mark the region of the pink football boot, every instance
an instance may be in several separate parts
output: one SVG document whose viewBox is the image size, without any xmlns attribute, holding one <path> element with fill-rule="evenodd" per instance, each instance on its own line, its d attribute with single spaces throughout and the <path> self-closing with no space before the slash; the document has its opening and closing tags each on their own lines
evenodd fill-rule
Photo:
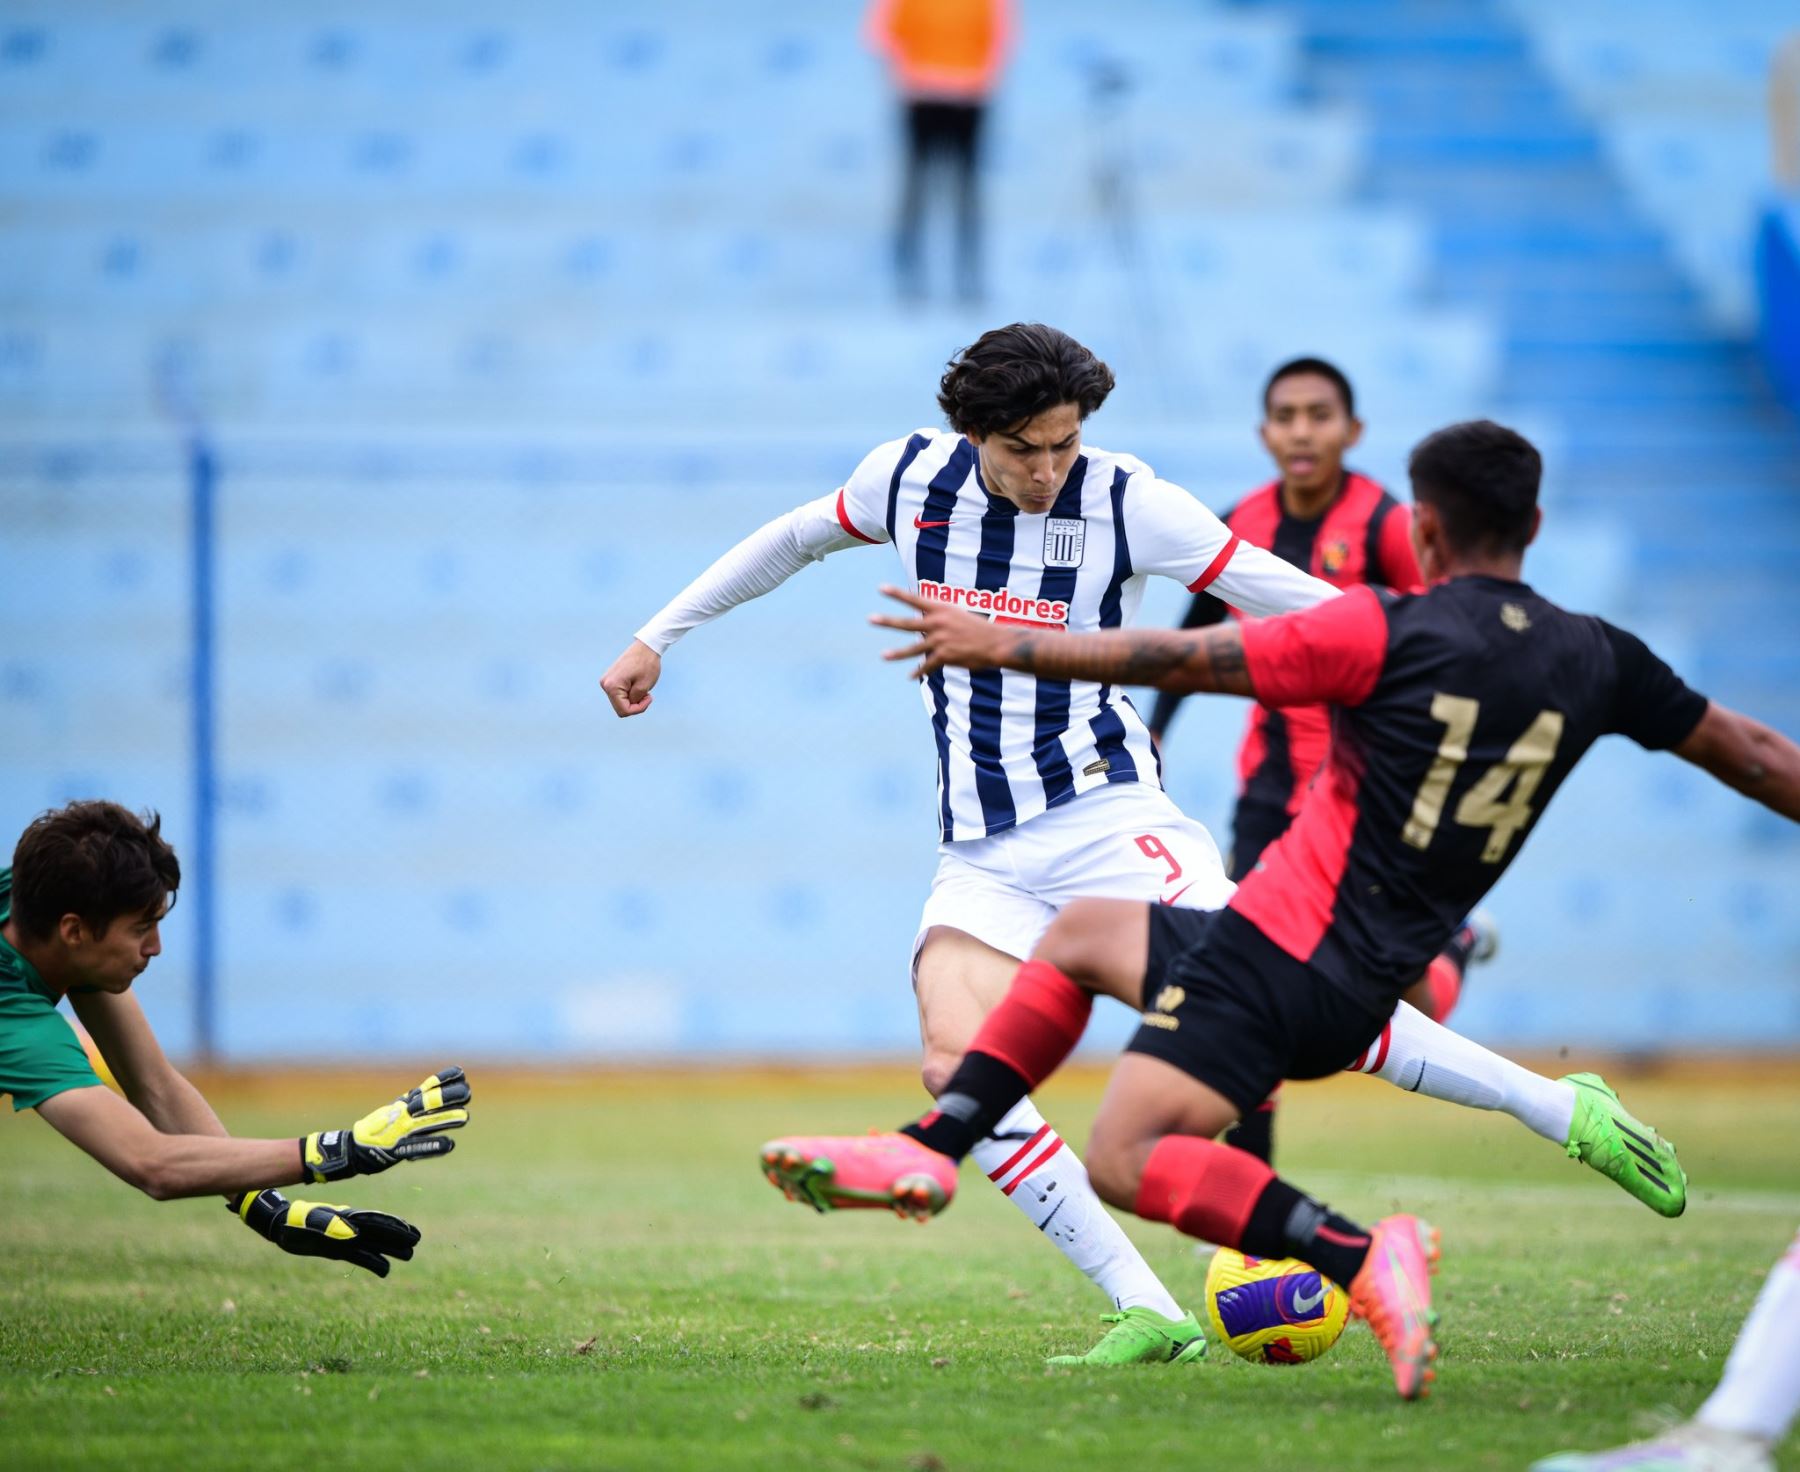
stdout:
<svg viewBox="0 0 1800 1472">
<path fill-rule="evenodd" d="M 812 1206 L 816 1210 L 885 1208 L 922 1222 L 945 1208 L 954 1196 L 957 1180 L 957 1163 L 899 1133 L 873 1133 L 863 1136 L 788 1137 L 769 1142 L 761 1151 L 763 1173 L 788 1199 Z"/>
<path fill-rule="evenodd" d="M 1366 1262 L 1348 1289 L 1357 1313 L 1369 1323 L 1391 1362 L 1397 1393 L 1406 1400 L 1422 1398 L 1436 1374 L 1432 1366 L 1438 1352 L 1431 1333 L 1438 1318 L 1431 1306 L 1430 1276 L 1439 1260 L 1439 1231 L 1413 1215 L 1394 1215 L 1375 1223 Z"/>
</svg>

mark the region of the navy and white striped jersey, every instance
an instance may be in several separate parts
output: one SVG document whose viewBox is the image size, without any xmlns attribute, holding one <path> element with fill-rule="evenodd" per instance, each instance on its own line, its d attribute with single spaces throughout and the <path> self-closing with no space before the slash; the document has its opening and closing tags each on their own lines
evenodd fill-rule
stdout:
<svg viewBox="0 0 1800 1472">
<path fill-rule="evenodd" d="M 889 542 L 899 556 L 906 582 L 923 596 L 948 601 L 998 620 L 1083 631 L 1118 627 L 1134 619 L 1148 574 L 1167 575 L 1195 592 L 1207 588 L 1247 614 L 1268 614 L 1311 606 L 1338 591 L 1238 537 L 1197 500 L 1132 457 L 1085 446 L 1050 511 L 1031 515 L 983 486 L 975 447 L 961 434 L 926 429 L 872 450 L 843 488 L 771 523 L 719 561 L 637 635 L 660 654 L 688 629 L 774 587 L 808 561 L 851 546 Z M 1109 684 L 1040 680 L 1026 673 L 948 669 L 930 675 L 920 687 L 937 750 L 939 822 L 944 840 L 993 836 L 1105 783 L 1160 782 L 1159 765 L 1145 725 L 1123 691 Z"/>
</svg>

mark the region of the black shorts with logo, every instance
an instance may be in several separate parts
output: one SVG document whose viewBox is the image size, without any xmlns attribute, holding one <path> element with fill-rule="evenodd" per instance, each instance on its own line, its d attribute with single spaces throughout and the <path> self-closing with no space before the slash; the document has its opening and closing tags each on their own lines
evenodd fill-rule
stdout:
<svg viewBox="0 0 1800 1472">
<path fill-rule="evenodd" d="M 1390 1014 L 1375 1015 L 1351 995 L 1282 950 L 1252 924 L 1230 908 L 1208 912 L 1158 905 L 1150 908 L 1150 937 L 1141 1026 L 1126 1050 L 1159 1058 L 1227 1096 L 1245 1115 L 1257 1108 L 1283 1079 L 1321 1078 L 1342 1070 L 1378 1037 Z"/>
</svg>

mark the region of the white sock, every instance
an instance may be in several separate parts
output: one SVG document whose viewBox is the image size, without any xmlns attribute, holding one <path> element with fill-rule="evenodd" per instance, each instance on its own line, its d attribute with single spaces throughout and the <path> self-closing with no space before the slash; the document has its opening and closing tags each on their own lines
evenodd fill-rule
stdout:
<svg viewBox="0 0 1800 1472">
<path fill-rule="evenodd" d="M 1122 1309 L 1143 1306 L 1174 1320 L 1184 1313 L 1092 1189 L 1085 1168 L 1059 1135 L 1045 1123 L 1028 1097 L 1013 1108 L 971 1153 L 972 1159 L 1062 1253 Z"/>
<path fill-rule="evenodd" d="M 1779 1441 L 1800 1412 L 1800 1238 L 1798 1234 L 1785 1257 L 1774 1266 L 1742 1327 L 1728 1359 L 1721 1382 L 1694 1418 L 1705 1426 L 1762 1438 L 1771 1443 Z"/>
<path fill-rule="evenodd" d="M 1410 1005 L 1401 1001 L 1379 1039 L 1347 1070 L 1372 1074 L 1402 1089 L 1474 1108 L 1507 1112 L 1533 1131 L 1559 1145 L 1567 1144 L 1576 1102 L 1574 1086 L 1536 1074 L 1429 1019 Z"/>
</svg>

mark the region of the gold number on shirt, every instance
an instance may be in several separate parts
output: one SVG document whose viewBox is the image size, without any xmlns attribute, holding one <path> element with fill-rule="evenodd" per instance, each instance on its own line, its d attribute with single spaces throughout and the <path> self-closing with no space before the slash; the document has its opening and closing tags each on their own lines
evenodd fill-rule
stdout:
<svg viewBox="0 0 1800 1472">
<path fill-rule="evenodd" d="M 1456 808 L 1453 819 L 1462 826 L 1489 830 L 1481 856 L 1485 863 L 1500 863 L 1516 833 L 1532 820 L 1531 803 L 1563 735 L 1564 717 L 1559 711 L 1542 710 L 1510 749 L 1505 758 L 1488 769 L 1463 796 Z M 1468 744 L 1479 714 L 1479 702 L 1438 692 L 1432 700 L 1431 715 L 1447 728 L 1436 756 L 1415 797 L 1412 812 L 1402 831 L 1403 840 L 1418 849 L 1427 848 L 1436 832 L 1451 785 L 1468 754 Z"/>
<path fill-rule="evenodd" d="M 1440 692 L 1434 695 L 1431 707 L 1432 718 L 1446 725 L 1446 732 L 1433 762 L 1415 796 L 1411 814 L 1402 831 L 1403 841 L 1420 850 L 1428 848 L 1439 824 L 1444 804 L 1458 769 L 1467 759 L 1469 742 L 1478 718 L 1479 704 L 1476 700 Z"/>
</svg>

